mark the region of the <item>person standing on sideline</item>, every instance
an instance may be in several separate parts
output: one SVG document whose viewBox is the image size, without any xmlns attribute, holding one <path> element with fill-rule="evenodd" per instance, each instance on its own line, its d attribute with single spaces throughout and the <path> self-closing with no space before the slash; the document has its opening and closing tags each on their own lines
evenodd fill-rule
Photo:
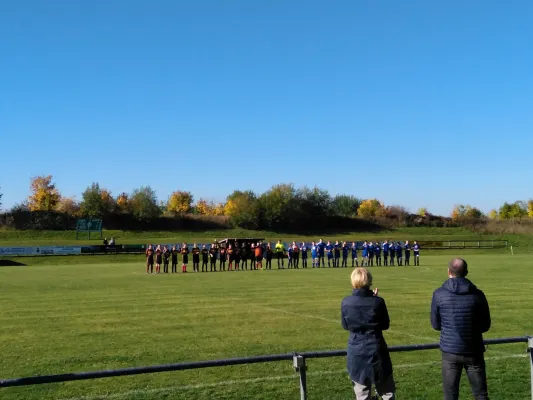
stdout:
<svg viewBox="0 0 533 400">
<path fill-rule="evenodd" d="M 409 243 L 409 241 L 406 241 L 404 246 L 405 260 L 405 266 L 409 266 L 410 264 L 411 246 Z"/>
<path fill-rule="evenodd" d="M 195 243 L 194 242 L 192 250 L 193 266 L 193 272 L 199 272 L 200 257 L 200 253 L 201 251 L 197 244 Z"/>
<path fill-rule="evenodd" d="M 484 355 L 485 348 L 482 335 L 490 330 L 491 320 L 489 307 L 485 294 L 466 278 L 468 271 L 467 262 L 459 257 L 450 261 L 448 265 L 448 280 L 439 288 L 434 291 L 431 306 L 431 324 L 434 329 L 440 332 L 440 347 L 442 354 L 442 371 L 444 400 L 457 400 L 459 396 L 459 387 L 462 370 L 465 369 L 468 377 L 473 395 L 476 400 L 488 400 L 487 382 Z"/>
<path fill-rule="evenodd" d="M 414 264 L 415 266 L 419 266 L 419 255 L 420 247 L 417 241 L 414 241 L 413 247 L 414 259 Z"/>
<path fill-rule="evenodd" d="M 281 269 L 285 268 L 284 267 L 284 247 L 280 239 L 275 246 L 275 250 L 277 261 L 277 265 L 279 270 L 281 264 Z"/>
<path fill-rule="evenodd" d="M 352 295 L 343 299 L 341 306 L 341 319 L 342 327 L 350 332 L 347 350 L 347 369 L 354 388 L 357 400 L 371 400 L 372 396 L 371 390 L 373 385 L 383 400 L 395 400 L 395 389 L 392 364 L 386 342 L 382 333 L 390 327 L 390 319 L 384 299 L 378 296 L 378 289 L 371 291 L 372 281 L 372 276 L 367 269 L 358 267 L 354 269 L 351 275 L 351 281 L 353 289 Z"/>
<path fill-rule="evenodd" d="M 352 245 L 351 249 L 352 255 L 352 269 L 354 266 L 358 267 L 357 251 L 358 251 L 356 242 L 353 242 Z"/>
<path fill-rule="evenodd" d="M 382 246 L 383 256 L 383 264 L 384 266 L 388 266 L 389 247 L 388 241 L 386 240 L 385 240 Z"/>
<path fill-rule="evenodd" d="M 302 242 L 300 247 L 302 260 L 302 268 L 307 268 L 308 260 L 308 248 L 304 242 Z"/>
<path fill-rule="evenodd" d="M 314 241 L 313 240 L 311 247 L 312 269 L 313 268 L 317 268 L 319 267 L 318 248 L 318 247 Z"/>
<path fill-rule="evenodd" d="M 161 245 L 158 245 L 155 252 L 156 254 L 156 274 L 159 274 L 160 272 L 160 267 L 162 263 L 162 252 Z"/>
</svg>

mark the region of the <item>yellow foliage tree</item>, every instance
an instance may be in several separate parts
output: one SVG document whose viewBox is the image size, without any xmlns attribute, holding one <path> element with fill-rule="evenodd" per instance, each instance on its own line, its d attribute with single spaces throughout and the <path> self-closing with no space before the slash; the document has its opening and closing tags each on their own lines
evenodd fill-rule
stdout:
<svg viewBox="0 0 533 400">
<path fill-rule="evenodd" d="M 198 214 L 205 215 L 213 215 L 214 207 L 204 199 L 200 199 L 196 204 L 196 210 Z"/>
<path fill-rule="evenodd" d="M 420 216 L 425 217 L 428 213 L 429 215 L 427 208 L 419 208 L 417 212 L 417 215 Z"/>
<path fill-rule="evenodd" d="M 529 200 L 527 204 L 528 214 L 529 217 L 533 217 L 533 199 L 532 199 L 530 200 Z"/>
<path fill-rule="evenodd" d="M 121 193 L 118 197 L 117 195 L 116 204 L 119 210 L 125 212 L 129 210 L 129 198 L 127 194 L 125 193 Z"/>
<path fill-rule="evenodd" d="M 40 176 L 32 178 L 30 188 L 32 193 L 28 199 L 28 206 L 31 211 L 51 211 L 55 209 L 58 204 L 61 197 L 60 194 L 52 182 L 52 174 L 47 176 Z"/>
<path fill-rule="evenodd" d="M 493 220 L 498 218 L 498 214 L 497 210 L 493 209 L 489 211 L 488 216 L 490 219 L 494 219 Z"/>
<path fill-rule="evenodd" d="M 213 215 L 218 216 L 224 216 L 225 204 L 221 203 L 217 203 L 213 208 Z"/>
<path fill-rule="evenodd" d="M 79 216 L 80 214 L 80 206 L 79 204 L 74 198 L 70 197 L 61 197 L 56 207 L 57 211 L 65 213 L 72 216 Z"/>
<path fill-rule="evenodd" d="M 362 201 L 357 211 L 358 216 L 365 218 L 376 217 L 385 215 L 386 210 L 384 204 L 376 199 L 367 199 Z"/>
<path fill-rule="evenodd" d="M 190 212 L 192 208 L 193 199 L 193 195 L 189 192 L 183 191 L 174 191 L 171 195 L 168 201 L 167 206 L 167 211 L 180 214 Z"/>
<path fill-rule="evenodd" d="M 111 192 L 106 189 L 101 189 L 101 198 L 104 204 L 105 209 L 109 212 L 111 212 L 115 209 L 116 203 L 114 198 L 112 197 Z"/>
</svg>

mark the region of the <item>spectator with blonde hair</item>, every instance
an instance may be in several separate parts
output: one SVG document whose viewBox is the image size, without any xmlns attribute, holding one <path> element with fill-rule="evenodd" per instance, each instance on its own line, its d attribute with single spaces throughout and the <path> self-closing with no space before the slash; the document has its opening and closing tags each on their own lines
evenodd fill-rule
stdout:
<svg viewBox="0 0 533 400">
<path fill-rule="evenodd" d="M 354 388 L 357 400 L 368 400 L 372 398 L 371 389 L 374 384 L 377 393 L 384 400 L 395 400 L 395 385 L 393 374 L 392 364 L 387 346 L 382 332 L 389 328 L 390 320 L 384 299 L 378 296 L 378 289 L 371 290 L 372 282 L 372 276 L 366 268 L 355 268 L 350 276 L 353 289 L 352 295 L 343 299 L 341 306 L 341 321 L 343 328 L 350 332 L 347 350 L 347 369 Z"/>
</svg>

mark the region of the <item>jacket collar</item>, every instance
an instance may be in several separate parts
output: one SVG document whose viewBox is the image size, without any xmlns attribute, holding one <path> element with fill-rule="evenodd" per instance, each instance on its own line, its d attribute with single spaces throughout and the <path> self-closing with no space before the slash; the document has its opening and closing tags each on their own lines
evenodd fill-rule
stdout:
<svg viewBox="0 0 533 400">
<path fill-rule="evenodd" d="M 352 295 L 354 296 L 367 297 L 373 296 L 373 292 L 370 289 L 366 288 L 361 288 L 359 289 L 353 289 Z"/>
</svg>

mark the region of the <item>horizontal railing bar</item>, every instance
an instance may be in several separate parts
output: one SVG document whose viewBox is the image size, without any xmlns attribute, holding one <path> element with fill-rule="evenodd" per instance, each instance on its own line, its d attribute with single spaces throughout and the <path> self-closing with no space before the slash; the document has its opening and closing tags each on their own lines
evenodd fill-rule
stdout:
<svg viewBox="0 0 533 400">
<path fill-rule="evenodd" d="M 275 362 L 292 360 L 295 353 L 280 354 L 249 357 L 227 359 L 169 364 L 144 367 L 137 367 L 121 369 L 51 375 L 27 377 L 4 380 L 0 380 L 0 388 L 4 387 L 24 386 L 51 383 L 84 380 L 144 374 L 206 368 L 259 363 Z M 439 349 L 439 343 L 432 343 L 430 344 L 423 344 L 396 346 L 389 346 L 389 352 L 400 352 Z M 321 351 L 296 353 L 307 359 L 316 358 L 338 357 L 346 355 L 346 350 L 334 350 L 332 351 Z M 485 345 L 498 344 L 523 343 L 527 343 L 529 338 L 526 336 L 521 337 L 517 337 L 494 339 L 489 339 L 484 341 Z"/>
</svg>

